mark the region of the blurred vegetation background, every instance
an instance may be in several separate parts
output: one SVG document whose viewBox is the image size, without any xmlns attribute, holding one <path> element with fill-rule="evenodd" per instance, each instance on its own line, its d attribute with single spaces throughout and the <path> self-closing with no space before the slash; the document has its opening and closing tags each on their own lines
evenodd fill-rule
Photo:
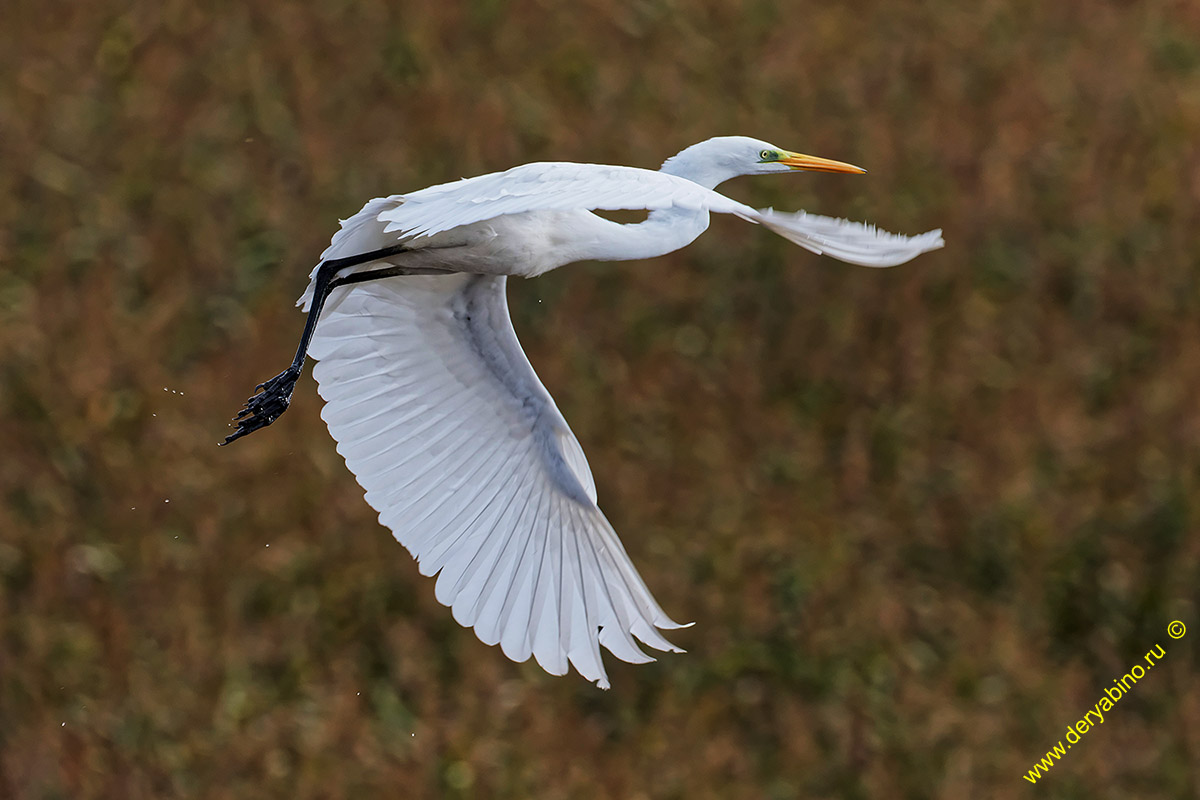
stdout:
<svg viewBox="0 0 1200 800">
<path fill-rule="evenodd" d="M 1200 6 L 1186 2 L 648 0 L 232 3 L 6 1 L 0 46 L 0 796 L 16 798 L 683 797 L 760 798 L 1195 797 L 1200 790 L 1200 687 L 1197 683 L 1200 447 Z M 279 424 L 227 450 L 215 447 L 249 390 L 288 362 L 304 319 L 291 305 L 330 234 L 367 199 L 536 160 L 585 160 L 652 167 L 692 142 L 734 132 L 866 166 L 870 175 L 742 179 L 724 190 L 751 204 L 866 219 L 901 233 L 944 227 L 947 248 L 887 272 L 822 260 L 737 220 L 719 219 L 692 248 L 651 263 L 581 265 L 509 287 L 515 323 L 529 356 L 589 453 L 602 504 L 667 613 L 698 625 L 673 637 L 690 651 L 639 668 L 611 661 L 612 691 L 512 663 L 452 621 L 406 553 L 376 521 L 324 429 L 310 377 Z M 1034 787 L 1021 778 L 1112 683 L 1157 643 L 1167 657 Z M 1177 642 L 1164 632 L 1174 618 L 1194 631 Z"/>
</svg>

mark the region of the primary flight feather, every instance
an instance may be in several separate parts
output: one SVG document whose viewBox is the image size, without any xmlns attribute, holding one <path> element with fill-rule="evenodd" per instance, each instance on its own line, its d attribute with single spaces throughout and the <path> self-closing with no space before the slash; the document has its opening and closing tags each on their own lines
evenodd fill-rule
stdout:
<svg viewBox="0 0 1200 800">
<path fill-rule="evenodd" d="M 875 268 L 897 265 L 943 244 L 939 230 L 909 238 L 829 217 L 754 209 L 713 191 L 721 182 L 740 175 L 795 171 L 864 172 L 853 165 L 786 151 L 748 137 L 718 137 L 687 148 L 656 171 L 594 164 L 539 163 L 370 201 L 335 233 L 298 304 L 309 314 L 294 363 L 249 399 L 226 443 L 268 425 L 286 410 L 307 355 L 319 361 L 313 371 L 326 404 L 321 415 L 380 520 L 417 559 L 421 574 L 437 576 L 436 595 L 460 623 L 519 663 L 532 656 L 551 674 L 562 675 L 570 666 L 607 689 L 601 646 L 628 663 L 653 660 L 638 645 L 678 652 L 658 631 L 679 627 L 656 603 L 597 504 L 596 486 L 582 448 L 519 346 L 504 297 L 508 275 L 531 277 L 575 261 L 647 259 L 684 247 L 707 229 L 710 213 L 729 213 L 758 224 L 817 254 Z M 622 209 L 650 211 L 641 223 L 615 223 L 592 212 Z"/>
</svg>

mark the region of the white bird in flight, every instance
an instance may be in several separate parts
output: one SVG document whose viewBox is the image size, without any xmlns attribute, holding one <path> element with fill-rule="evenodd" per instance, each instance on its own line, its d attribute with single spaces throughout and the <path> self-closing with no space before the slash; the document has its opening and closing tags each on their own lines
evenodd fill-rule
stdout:
<svg viewBox="0 0 1200 800">
<path fill-rule="evenodd" d="M 659 170 L 580 163 L 538 163 L 371 201 L 340 226 L 297 303 L 309 314 L 295 359 L 289 369 L 255 389 L 226 444 L 275 421 L 286 410 L 307 354 L 319 362 L 312 370 L 326 404 L 321 415 L 380 520 L 418 560 L 421 574 L 437 577 L 436 595 L 458 621 L 517 663 L 532 657 L 549 673 L 563 676 L 571 663 L 584 678 L 609 687 L 599 647 L 632 664 L 652 661 L 637 641 L 662 651 L 681 652 L 658 632 L 680 627 L 658 606 L 597 503 L 596 487 L 582 448 L 522 351 L 511 323 L 505 296 L 507 276 L 531 277 L 582 260 L 614 261 L 653 258 L 686 246 L 708 228 L 710 213 L 728 213 L 760 225 L 813 252 L 868 267 L 892 267 L 943 245 L 940 229 L 913 237 L 890 234 L 866 225 L 814 215 L 756 210 L 713 190 L 736 176 L 798 171 L 865 173 L 851 164 L 790 152 L 760 140 L 737 136 L 708 139 L 668 159 Z M 650 211 L 642 223 L 619 224 L 592 212 L 621 209 Z"/>
</svg>

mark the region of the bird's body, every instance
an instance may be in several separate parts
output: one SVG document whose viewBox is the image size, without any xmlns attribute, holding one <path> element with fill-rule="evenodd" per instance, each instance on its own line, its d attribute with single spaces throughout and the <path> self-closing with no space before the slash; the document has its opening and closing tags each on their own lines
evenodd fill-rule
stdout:
<svg viewBox="0 0 1200 800">
<path fill-rule="evenodd" d="M 684 247 L 708 228 L 710 213 L 729 213 L 763 225 L 812 251 L 871 266 L 890 266 L 942 245 L 938 231 L 907 239 L 836 219 L 752 209 L 712 190 L 734 175 L 805 169 L 861 173 L 850 165 L 794 154 L 746 137 L 720 137 L 686 149 L 657 171 L 589 164 L 540 163 L 371 201 L 334 236 L 299 303 L 311 314 L 295 363 L 251 399 L 231 440 L 271 423 L 285 409 L 306 354 L 318 360 L 314 373 L 327 404 L 321 415 L 380 519 L 419 561 L 422 574 L 438 574 L 436 594 L 458 620 L 517 662 L 533 655 L 549 673 L 564 674 L 569 661 L 585 677 L 607 686 L 600 645 L 627 662 L 648 661 L 637 640 L 661 650 L 676 650 L 657 630 L 678 627 L 655 602 L 597 504 L 595 484 L 582 449 L 522 352 L 508 315 L 505 293 L 507 275 L 531 277 L 575 261 L 647 259 Z M 621 225 L 592 211 L 646 209 L 646 221 Z"/>
<path fill-rule="evenodd" d="M 687 245 L 708 228 L 710 211 L 755 215 L 752 209 L 683 178 L 636 168 L 559 162 L 527 164 L 507 171 L 435 186 L 412 193 L 373 200 L 345 225 L 322 256 L 323 261 L 381 248 L 399 241 L 411 243 L 412 248 L 388 262 L 451 271 L 531 277 L 580 260 L 630 260 L 656 257 Z M 595 214 L 591 210 L 630 210 L 651 210 L 645 222 L 622 225 Z"/>
</svg>

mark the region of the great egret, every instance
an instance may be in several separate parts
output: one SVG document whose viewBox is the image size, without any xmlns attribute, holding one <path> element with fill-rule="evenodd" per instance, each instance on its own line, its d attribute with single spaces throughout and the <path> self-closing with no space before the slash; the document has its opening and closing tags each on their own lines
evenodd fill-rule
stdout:
<svg viewBox="0 0 1200 800">
<path fill-rule="evenodd" d="M 608 688 L 600 645 L 628 663 L 652 661 L 634 639 L 659 650 L 678 652 L 657 630 L 681 627 L 659 608 L 597 504 L 595 483 L 580 445 L 524 355 L 510 321 L 505 294 L 508 275 L 531 277 L 575 261 L 648 259 L 684 247 L 708 228 L 710 212 L 727 213 L 760 224 L 815 253 L 870 267 L 893 266 L 943 245 L 939 229 L 912 238 L 889 234 L 861 224 L 812 215 L 753 209 L 712 190 L 735 176 L 798 171 L 865 172 L 846 163 L 794 153 L 748 137 L 718 137 L 686 148 L 658 170 L 579 163 L 537 163 L 372 201 L 340 225 L 297 304 L 309 313 L 295 360 L 287 370 L 255 389 L 226 443 L 270 424 L 286 410 L 307 354 L 319 361 L 313 371 L 326 404 L 321 415 L 380 520 L 417 559 L 422 575 L 437 575 L 436 596 L 465 627 L 518 663 L 533 655 L 546 672 L 562 676 L 571 664 L 587 679 Z M 640 223 L 619 224 L 593 210 L 646 209 L 650 215 Z"/>
</svg>

